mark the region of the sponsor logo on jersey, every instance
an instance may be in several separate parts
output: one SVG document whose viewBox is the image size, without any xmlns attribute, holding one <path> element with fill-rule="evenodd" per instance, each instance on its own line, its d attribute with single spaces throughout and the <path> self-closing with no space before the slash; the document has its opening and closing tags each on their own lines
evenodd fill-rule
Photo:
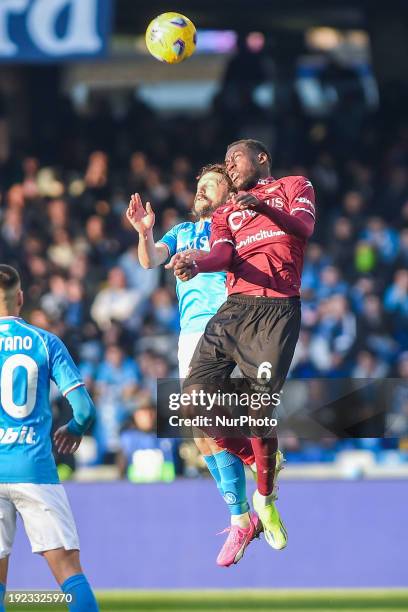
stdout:
<svg viewBox="0 0 408 612">
<path fill-rule="evenodd" d="M 21 426 L 23 427 L 16 427 L 0 428 L 0 445 L 11 444 L 35 444 L 35 431 L 34 427 Z"/>
<path fill-rule="evenodd" d="M 200 236 L 196 236 L 190 240 L 186 242 L 183 241 L 181 244 L 177 244 L 177 252 L 183 251 L 188 249 L 192 249 L 208 251 L 210 250 L 209 239 L 207 235 L 202 235 Z"/>
<path fill-rule="evenodd" d="M 228 223 L 230 227 L 234 232 L 240 229 L 244 220 L 253 217 L 258 214 L 254 211 L 249 209 L 245 209 L 247 210 L 233 212 L 228 218 Z"/>
<path fill-rule="evenodd" d="M 277 198 L 272 198 L 264 200 L 267 205 L 273 207 L 279 208 L 283 208 L 284 204 L 284 202 L 283 198 L 279 197 L 275 197 Z"/>
<path fill-rule="evenodd" d="M 236 247 L 237 250 L 244 247 L 254 243 L 260 241 L 274 237 L 279 236 L 286 235 L 285 231 L 261 230 L 254 235 L 249 235 L 244 239 L 239 242 Z"/>
<path fill-rule="evenodd" d="M 307 198 L 301 197 L 299 197 L 295 199 L 295 201 L 301 203 L 310 205 L 314 210 L 314 204 Z"/>
</svg>

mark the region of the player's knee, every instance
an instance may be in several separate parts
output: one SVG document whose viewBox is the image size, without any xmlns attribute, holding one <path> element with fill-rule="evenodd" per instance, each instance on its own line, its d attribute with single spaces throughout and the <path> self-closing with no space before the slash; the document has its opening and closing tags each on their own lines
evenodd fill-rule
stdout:
<svg viewBox="0 0 408 612">
<path fill-rule="evenodd" d="M 195 443 L 198 449 L 203 456 L 208 456 L 213 454 L 211 447 L 209 443 L 209 439 L 204 437 L 204 434 L 202 434 L 203 438 L 198 436 L 194 438 Z"/>
<path fill-rule="evenodd" d="M 51 570 L 59 583 L 60 585 L 71 576 L 82 573 L 82 568 L 80 562 L 79 550 L 75 549 L 73 550 L 67 550 L 63 548 L 47 551 L 42 554 L 46 558 Z"/>
</svg>

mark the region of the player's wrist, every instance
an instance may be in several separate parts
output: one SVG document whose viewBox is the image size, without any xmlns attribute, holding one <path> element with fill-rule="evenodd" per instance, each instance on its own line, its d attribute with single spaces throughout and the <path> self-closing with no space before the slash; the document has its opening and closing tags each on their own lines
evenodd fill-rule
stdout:
<svg viewBox="0 0 408 612">
<path fill-rule="evenodd" d="M 266 201 L 266 197 L 265 199 L 263 198 L 256 197 L 257 201 L 256 207 L 266 207 L 268 206 Z"/>
<path fill-rule="evenodd" d="M 191 265 L 191 269 L 193 276 L 198 275 L 196 274 L 200 273 L 200 269 L 199 264 L 197 260 L 192 260 Z"/>
<path fill-rule="evenodd" d="M 67 429 L 69 433 L 75 436 L 83 436 L 84 433 L 83 428 L 74 418 L 72 418 L 67 425 Z"/>
</svg>

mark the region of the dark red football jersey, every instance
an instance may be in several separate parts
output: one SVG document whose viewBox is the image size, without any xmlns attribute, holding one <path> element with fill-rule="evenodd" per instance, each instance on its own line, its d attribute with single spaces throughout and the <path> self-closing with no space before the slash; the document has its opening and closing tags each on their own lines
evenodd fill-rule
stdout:
<svg viewBox="0 0 408 612">
<path fill-rule="evenodd" d="M 230 270 L 227 276 L 227 286 L 228 294 L 240 293 L 273 297 L 299 296 L 306 240 L 286 233 L 265 215 L 249 209 L 241 212 L 236 205 L 228 202 L 214 213 L 212 218 L 210 242 L 211 246 L 221 242 L 230 242 L 235 246 L 235 252 Z M 271 178 L 259 181 L 258 185 L 249 191 L 269 206 L 278 208 L 291 215 L 308 214 L 315 220 L 315 200 L 313 186 L 309 180 L 301 176 L 291 176 L 278 179 Z"/>
</svg>

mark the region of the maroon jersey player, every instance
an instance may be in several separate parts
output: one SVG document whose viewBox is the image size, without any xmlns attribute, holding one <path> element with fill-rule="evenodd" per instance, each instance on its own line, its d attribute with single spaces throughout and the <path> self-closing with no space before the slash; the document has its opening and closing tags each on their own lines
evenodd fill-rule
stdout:
<svg viewBox="0 0 408 612">
<path fill-rule="evenodd" d="M 281 390 L 292 360 L 300 329 L 300 288 L 305 246 L 314 229 L 315 217 L 314 192 L 310 180 L 301 176 L 292 176 L 276 179 L 271 176 L 271 158 L 267 149 L 262 143 L 252 140 L 242 140 L 229 145 L 225 161 L 228 172 L 238 192 L 214 214 L 211 232 L 211 250 L 208 256 L 196 261 L 182 255 L 175 263 L 175 274 L 182 280 L 187 281 L 199 272 L 228 271 L 227 283 L 228 299 L 209 322 L 192 360 L 185 386 L 228 378 L 237 364 L 245 378 L 255 386 L 266 371 L 269 388 L 273 391 Z M 258 471 L 258 488 L 254 496 L 254 505 L 262 521 L 267 541 L 273 548 L 280 549 L 287 545 L 287 535 L 274 502 L 276 498 L 274 491 L 278 445 L 276 437 L 256 433 L 251 439 Z"/>
</svg>

